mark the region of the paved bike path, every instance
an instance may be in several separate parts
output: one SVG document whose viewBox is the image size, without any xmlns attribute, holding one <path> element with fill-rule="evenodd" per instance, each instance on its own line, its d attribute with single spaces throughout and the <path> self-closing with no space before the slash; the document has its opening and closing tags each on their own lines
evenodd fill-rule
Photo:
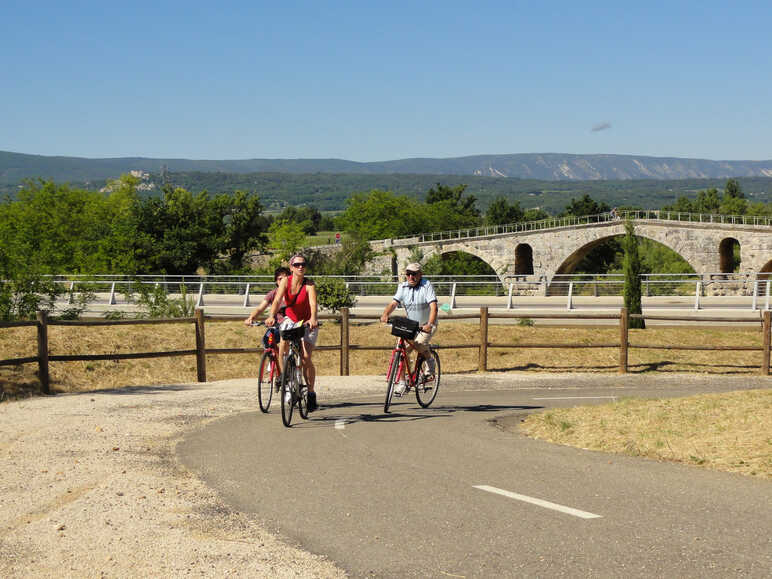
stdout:
<svg viewBox="0 0 772 579">
<path fill-rule="evenodd" d="M 235 507 L 256 516 L 310 551 L 327 555 L 355 576 L 431 576 L 596 575 L 713 577 L 735 575 L 766 576 L 772 567 L 772 484 L 739 476 L 634 458 L 591 452 L 530 440 L 496 426 L 538 407 L 604 401 L 617 394 L 663 395 L 659 388 L 637 380 L 608 381 L 600 387 L 546 386 L 510 391 L 467 391 L 469 377 L 449 377 L 433 407 L 423 410 L 409 397 L 397 402 L 391 415 L 382 414 L 382 396 L 363 395 L 329 404 L 289 430 L 282 427 L 277 405 L 271 415 L 251 412 L 219 421 L 188 438 L 178 449 L 182 462 L 199 473 Z M 483 486 L 508 492 L 510 496 L 479 489 Z M 730 381 L 708 389 L 738 387 Z M 700 387 L 692 383 L 682 389 L 689 393 Z M 526 499 L 539 499 L 549 504 L 534 504 Z M 571 508 L 594 518 L 578 517 Z"/>
</svg>

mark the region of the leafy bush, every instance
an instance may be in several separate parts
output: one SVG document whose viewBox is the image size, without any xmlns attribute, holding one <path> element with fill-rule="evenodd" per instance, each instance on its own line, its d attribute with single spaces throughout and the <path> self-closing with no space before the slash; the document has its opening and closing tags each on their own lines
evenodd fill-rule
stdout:
<svg viewBox="0 0 772 579">
<path fill-rule="evenodd" d="M 316 281 L 317 298 L 319 306 L 333 312 L 338 312 L 340 309 L 353 307 L 356 300 L 355 296 L 348 288 L 343 280 L 332 278 L 327 278 Z"/>
<path fill-rule="evenodd" d="M 17 320 L 34 319 L 38 310 L 53 310 L 55 301 L 65 291 L 62 286 L 38 274 L 26 272 L 18 274 L 0 282 L 0 320 L 7 321 Z"/>
<path fill-rule="evenodd" d="M 174 318 L 193 317 L 195 309 L 195 304 L 192 297 L 188 297 L 185 284 L 180 285 L 181 297 L 172 299 L 168 295 L 163 287 L 159 284 L 152 286 L 145 284 L 137 283 L 136 288 L 138 296 L 135 300 L 133 292 L 127 293 L 127 301 L 137 303 L 144 311 L 138 317 L 159 318 Z"/>
</svg>

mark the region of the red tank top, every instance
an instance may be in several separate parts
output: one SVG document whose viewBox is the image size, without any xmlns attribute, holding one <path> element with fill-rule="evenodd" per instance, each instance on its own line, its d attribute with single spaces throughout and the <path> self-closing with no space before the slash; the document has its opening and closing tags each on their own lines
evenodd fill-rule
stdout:
<svg viewBox="0 0 772 579">
<path fill-rule="evenodd" d="M 286 281 L 288 281 L 286 293 L 284 300 L 287 305 L 285 312 L 288 317 L 295 322 L 302 320 L 309 320 L 311 316 L 311 309 L 306 286 L 309 282 L 309 280 L 304 279 L 300 289 L 297 294 L 292 294 L 291 291 L 293 276 L 289 276 Z"/>
</svg>

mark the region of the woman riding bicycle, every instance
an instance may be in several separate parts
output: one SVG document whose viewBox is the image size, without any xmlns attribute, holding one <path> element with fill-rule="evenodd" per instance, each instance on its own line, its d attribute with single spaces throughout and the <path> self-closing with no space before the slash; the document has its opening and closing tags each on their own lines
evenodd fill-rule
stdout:
<svg viewBox="0 0 772 579">
<path fill-rule="evenodd" d="M 391 303 L 387 305 L 381 317 L 382 323 L 388 323 L 389 316 L 397 307 L 401 306 L 405 308 L 408 318 L 420 323 L 420 331 L 411 344 L 418 352 L 426 358 L 430 374 L 434 374 L 434 358 L 428 355 L 430 341 L 437 329 L 438 304 L 436 294 L 430 281 L 423 278 L 420 263 L 412 263 L 406 266 L 405 275 L 408 280 L 399 285 Z M 430 375 L 427 379 L 431 379 Z"/>
<path fill-rule="evenodd" d="M 297 254 L 290 259 L 291 275 L 280 282 L 265 325 L 272 325 L 276 322 L 275 317 L 283 301 L 285 306 L 285 318 L 281 323 L 280 330 L 290 328 L 297 322 L 302 320 L 306 322 L 308 329 L 303 339 L 302 365 L 304 378 L 308 388 L 308 410 L 312 411 L 317 409 L 316 394 L 314 389 L 316 372 L 312 359 L 312 353 L 318 337 L 317 304 L 316 288 L 313 281 L 305 278 L 306 259 L 303 255 Z M 279 360 L 282 371 L 288 344 L 283 339 L 279 346 Z"/>
</svg>

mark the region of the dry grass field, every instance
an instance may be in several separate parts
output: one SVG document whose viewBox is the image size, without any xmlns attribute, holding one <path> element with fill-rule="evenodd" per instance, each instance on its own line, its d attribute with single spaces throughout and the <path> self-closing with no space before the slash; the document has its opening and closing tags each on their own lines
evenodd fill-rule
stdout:
<svg viewBox="0 0 772 579">
<path fill-rule="evenodd" d="M 615 327 L 565 327 L 493 325 L 489 329 L 488 370 L 617 373 L 620 348 L 497 348 L 495 344 L 577 344 L 586 345 L 619 343 L 619 330 Z M 195 331 L 192 323 L 167 325 L 84 326 L 49 326 L 49 349 L 51 354 L 102 354 L 195 349 Z M 51 363 L 51 385 L 56 392 L 73 392 L 124 386 L 192 382 L 196 380 L 196 363 L 194 355 L 168 358 Z M 657 350 L 631 348 L 629 354 L 629 372 L 702 372 L 720 374 L 757 374 L 761 363 L 761 352 Z M 630 344 L 746 346 L 762 347 L 761 329 L 694 328 L 672 327 L 630 331 Z M 239 321 L 225 322 L 206 321 L 206 348 L 248 348 L 257 346 L 263 331 L 245 326 Z M 207 356 L 207 380 L 254 377 L 259 353 L 221 354 Z M 0 329 L 0 359 L 36 355 L 35 328 Z M 461 321 L 444 321 L 433 341 L 440 346 L 480 344 L 479 324 Z M 0 384 L 8 396 L 36 388 L 36 364 L 0 367 Z M 384 372 L 388 357 L 388 351 L 353 350 L 348 366 L 351 374 L 372 375 Z M 453 373 L 472 373 L 478 369 L 478 351 L 477 347 L 466 349 L 445 349 L 441 350 L 443 371 Z M 350 344 L 389 347 L 394 344 L 387 328 L 376 323 L 351 325 Z M 319 375 L 338 375 L 340 367 L 340 351 L 319 351 L 314 355 Z M 340 345 L 340 325 L 327 320 L 322 326 L 318 345 Z"/>
<path fill-rule="evenodd" d="M 528 416 L 520 428 L 527 435 L 549 441 L 583 448 L 679 462 L 770 479 L 772 473 L 772 390 L 768 389 L 693 396 L 673 399 L 627 399 L 611 404 L 550 410 Z"/>
<path fill-rule="evenodd" d="M 677 399 L 647 400 L 625 400 L 609 405 L 549 411 L 531 416 L 522 426 L 529 435 L 575 446 L 677 461 L 772 479 L 772 389 Z M 55 392 L 78 392 L 134 385 L 153 385 L 196 381 L 195 356 L 150 359 L 51 363 L 51 385 Z M 192 324 L 79 327 L 53 326 L 49 327 L 50 354 L 100 354 L 195 349 L 195 332 Z M 493 345 L 488 351 L 488 367 L 490 371 L 577 372 L 617 373 L 619 348 L 498 348 Z M 758 374 L 761 361 L 761 351 L 692 351 L 632 348 L 629 353 L 629 372 L 694 372 L 718 374 Z M 489 341 L 494 344 L 612 344 L 620 341 L 617 327 L 567 327 L 490 325 Z M 687 345 L 738 345 L 762 347 L 761 328 L 732 329 L 672 327 L 630 331 L 630 344 Z M 240 321 L 224 322 L 206 321 L 206 348 L 256 348 L 263 330 L 245 327 Z M 207 377 L 210 381 L 255 376 L 259 353 L 207 355 Z M 9 399 L 37 393 L 36 364 L 0 367 L 0 388 Z M 0 359 L 36 355 L 36 328 L 0 329 Z M 460 321 L 444 321 L 434 341 L 440 346 L 480 344 L 479 324 Z M 351 375 L 371 375 L 384 373 L 389 351 L 352 351 L 349 366 Z M 444 373 L 472 373 L 478 370 L 478 349 L 447 349 L 441 351 Z M 387 328 L 376 323 L 351 325 L 350 344 L 389 347 L 394 343 Z M 340 365 L 339 351 L 320 351 L 314 356 L 321 375 L 338 375 Z M 319 346 L 340 344 L 340 325 L 326 321 L 320 331 Z"/>
<path fill-rule="evenodd" d="M 497 348 L 495 344 L 513 345 L 518 344 L 612 344 L 620 342 L 617 327 L 565 327 L 502 325 L 489 326 L 488 370 L 617 373 L 619 348 Z M 195 349 L 195 327 L 191 324 L 77 327 L 49 326 L 50 354 L 103 354 Z M 148 359 L 51 363 L 52 388 L 59 393 L 126 386 L 189 382 L 196 380 L 195 356 Z M 757 374 L 761 363 L 761 351 L 690 351 L 632 348 L 629 353 L 629 372 L 694 372 L 724 374 Z M 630 331 L 630 344 L 687 345 L 738 345 L 762 347 L 761 328 L 733 329 L 672 327 Z M 225 322 L 206 321 L 206 348 L 248 348 L 257 346 L 263 331 L 245 326 L 239 321 Z M 259 353 L 207 355 L 207 377 L 210 381 L 254 376 Z M 35 328 L 0 329 L 0 359 L 37 355 Z M 443 321 L 434 342 L 440 346 L 480 344 L 479 324 L 460 321 Z M 36 388 L 36 364 L 0 367 L 0 385 L 10 397 Z M 389 353 L 385 351 L 352 351 L 348 368 L 352 375 L 372 375 L 384 372 Z M 387 328 L 376 323 L 351 325 L 350 344 L 389 347 L 394 344 Z M 471 373 L 478 369 L 478 351 L 477 347 L 468 349 L 444 349 L 441 353 L 444 372 Z M 320 351 L 314 356 L 320 375 L 338 375 L 340 366 L 340 352 Z M 326 320 L 320 331 L 319 346 L 339 345 L 340 325 Z"/>
</svg>

